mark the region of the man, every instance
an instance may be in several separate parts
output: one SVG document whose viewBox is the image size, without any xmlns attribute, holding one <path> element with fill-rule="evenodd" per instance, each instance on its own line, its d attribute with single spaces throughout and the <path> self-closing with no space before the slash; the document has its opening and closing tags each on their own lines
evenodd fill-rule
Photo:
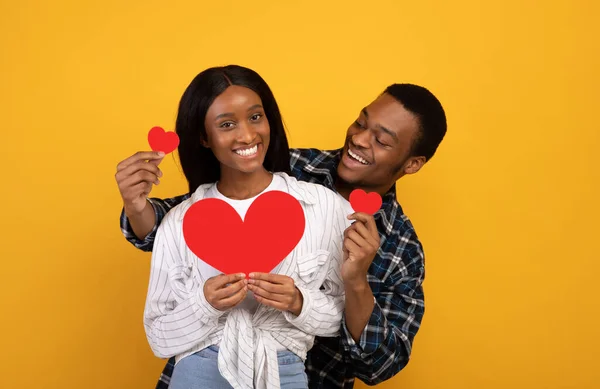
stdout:
<svg viewBox="0 0 600 389">
<path fill-rule="evenodd" d="M 359 213 L 353 215 L 354 222 L 345 232 L 344 243 L 345 257 L 342 272 L 345 288 L 345 311 L 339 338 L 316 338 L 314 346 L 307 356 L 306 365 L 310 388 L 353 388 L 355 376 L 370 386 L 388 380 L 405 367 L 409 360 L 413 343 L 424 313 L 423 283 L 425 271 L 423 250 L 412 225 L 396 199 L 396 181 L 405 175 L 417 173 L 434 155 L 446 132 L 446 119 L 444 110 L 438 99 L 425 88 L 410 84 L 392 84 L 377 99 L 363 109 L 355 122 L 349 127 L 343 148 L 331 151 L 312 149 L 291 149 L 291 173 L 298 179 L 323 185 L 337 192 L 347 201 L 354 188 L 379 193 L 383 199 L 382 208 L 372 217 Z M 157 227 L 168 210 L 188 198 L 188 194 L 165 200 L 147 198 L 152 186 L 162 174 L 157 166 L 164 156 L 149 152 L 140 152 L 119 164 L 116 177 L 124 202 L 121 218 L 121 228 L 127 240 L 143 251 L 151 251 Z M 173 368 L 173 359 L 170 359 L 156 388 L 167 388 Z"/>
</svg>

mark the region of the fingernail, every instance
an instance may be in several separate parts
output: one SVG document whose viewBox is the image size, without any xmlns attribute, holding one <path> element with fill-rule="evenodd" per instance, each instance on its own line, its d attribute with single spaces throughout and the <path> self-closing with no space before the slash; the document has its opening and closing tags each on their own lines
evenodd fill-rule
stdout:
<svg viewBox="0 0 600 389">
<path fill-rule="evenodd" d="M 159 170 L 158 173 L 158 177 L 162 177 L 163 174 L 161 170 Z"/>
<path fill-rule="evenodd" d="M 240 280 L 241 279 L 245 278 L 245 274 L 244 273 L 240 273 L 239 276 Z"/>
<path fill-rule="evenodd" d="M 247 281 L 249 282 L 247 283 L 254 284 L 255 282 L 255 280 L 251 279 Z"/>
<path fill-rule="evenodd" d="M 160 180 L 157 179 L 155 182 L 156 185 L 159 185 L 160 184 Z"/>
<path fill-rule="evenodd" d="M 253 278 L 255 275 L 255 273 L 250 273 L 249 276 L 251 278 Z"/>
<path fill-rule="evenodd" d="M 163 157 L 165 155 L 164 152 L 160 151 L 158 152 L 157 153 L 158 157 Z"/>
</svg>

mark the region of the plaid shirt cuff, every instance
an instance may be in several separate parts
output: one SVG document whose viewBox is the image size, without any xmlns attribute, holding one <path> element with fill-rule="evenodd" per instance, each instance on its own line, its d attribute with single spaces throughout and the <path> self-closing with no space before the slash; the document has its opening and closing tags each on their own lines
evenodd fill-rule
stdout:
<svg viewBox="0 0 600 389">
<path fill-rule="evenodd" d="M 387 331 L 387 320 L 376 300 L 373 296 L 375 302 L 372 313 L 369 320 L 363 329 L 358 343 L 356 343 L 347 327 L 345 314 L 342 321 L 342 345 L 346 352 L 348 352 L 351 358 L 363 361 L 371 356 L 380 346 L 384 342 Z"/>
<path fill-rule="evenodd" d="M 157 229 L 157 224 L 155 224 L 153 228 L 146 236 L 143 240 L 139 239 L 134 233 L 127 217 L 125 213 L 123 207 L 121 214 L 120 221 L 121 226 L 121 230 L 125 238 L 138 249 L 148 252 L 152 251 L 153 244 Z M 155 215 L 155 220 L 159 220 L 158 206 L 154 203 L 152 199 L 148 198 L 147 201 L 152 205 Z"/>
</svg>

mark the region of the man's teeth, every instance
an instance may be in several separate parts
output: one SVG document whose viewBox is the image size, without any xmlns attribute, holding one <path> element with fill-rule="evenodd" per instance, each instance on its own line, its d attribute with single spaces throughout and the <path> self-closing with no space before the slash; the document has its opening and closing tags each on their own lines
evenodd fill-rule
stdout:
<svg viewBox="0 0 600 389">
<path fill-rule="evenodd" d="M 236 153 L 242 156 L 250 156 L 256 153 L 257 151 L 257 146 L 259 145 L 255 145 L 254 147 L 247 149 L 239 150 L 235 150 Z"/>
<path fill-rule="evenodd" d="M 352 152 L 349 148 L 348 151 L 348 155 L 349 153 L 350 157 L 356 160 L 365 165 L 368 165 L 369 163 L 361 157 Z"/>
</svg>

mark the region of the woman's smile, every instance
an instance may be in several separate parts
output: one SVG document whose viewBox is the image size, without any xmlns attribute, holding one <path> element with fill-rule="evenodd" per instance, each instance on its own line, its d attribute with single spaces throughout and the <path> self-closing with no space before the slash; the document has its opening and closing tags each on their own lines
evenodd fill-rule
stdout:
<svg viewBox="0 0 600 389">
<path fill-rule="evenodd" d="M 262 143 L 258 143 L 253 146 L 249 147 L 245 146 L 245 147 L 235 149 L 234 152 L 235 153 L 240 157 L 244 159 L 250 159 L 254 158 L 258 156 L 259 146 L 260 146 L 262 152 Z"/>
</svg>

